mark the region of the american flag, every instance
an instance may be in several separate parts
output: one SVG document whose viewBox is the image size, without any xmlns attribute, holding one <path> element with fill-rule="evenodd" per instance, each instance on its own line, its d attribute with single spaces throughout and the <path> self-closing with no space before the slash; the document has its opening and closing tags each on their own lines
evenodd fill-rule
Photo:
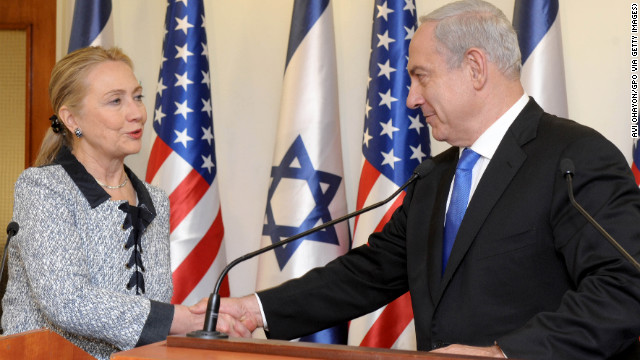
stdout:
<svg viewBox="0 0 640 360">
<path fill-rule="evenodd" d="M 522 59 L 521 81 L 526 92 L 535 98 L 545 111 L 563 117 L 567 117 L 568 113 L 561 32 L 558 0 L 516 0 L 514 9 L 513 26 L 517 33 Z"/>
<path fill-rule="evenodd" d="M 157 135 L 151 151 L 146 177 L 147 181 L 162 188 L 168 193 L 171 207 L 170 222 L 171 257 L 174 283 L 174 292 L 172 303 L 192 304 L 209 295 L 218 275 L 226 263 L 223 239 L 224 232 L 218 192 L 215 147 L 212 116 L 211 89 L 203 0 L 169 0 L 165 22 L 166 31 L 163 43 L 162 60 L 157 88 L 153 126 Z M 220 292 L 224 296 L 230 295 L 226 279 Z"/>
<path fill-rule="evenodd" d="M 68 50 L 69 53 L 78 49 L 90 46 L 99 46 L 108 47 L 113 46 L 113 30 L 112 7 L 111 0 L 94 0 L 90 1 L 82 0 L 76 0 L 74 6 L 74 11 L 69 45 Z"/>
<path fill-rule="evenodd" d="M 640 148 L 638 145 L 637 141 L 634 142 L 633 153 L 633 162 L 631 166 L 632 170 L 636 183 L 636 184 L 640 186 Z"/>
<path fill-rule="evenodd" d="M 277 135 L 262 240 L 262 247 L 286 238 L 345 215 L 347 210 L 343 175 L 337 89 L 337 72 L 332 8 L 329 0 L 296 0 L 294 4 L 283 86 Z M 289 279 L 299 277 L 314 267 L 321 266 L 347 251 L 350 244 L 348 224 L 344 222 L 290 243 L 261 256 L 259 260 L 258 289 L 271 287 Z M 345 324 L 299 339 L 305 341 L 331 343 L 346 343 L 347 328 Z"/>
<path fill-rule="evenodd" d="M 417 25 L 415 0 L 396 1 L 376 0 L 374 11 L 371 52 L 362 149 L 363 159 L 356 208 L 360 209 L 387 197 L 407 181 L 415 167 L 430 156 L 428 127 L 420 111 L 408 109 L 405 104 L 409 88 L 410 80 L 406 70 L 408 59 L 408 47 Z M 349 330 L 349 344 L 373 347 L 416 349 L 415 334 L 410 298 L 407 293 L 380 310 L 352 321 Z M 380 231 L 404 197 L 403 192 L 395 201 L 356 218 L 354 230 L 354 247 L 366 244 L 370 233 Z"/>
</svg>

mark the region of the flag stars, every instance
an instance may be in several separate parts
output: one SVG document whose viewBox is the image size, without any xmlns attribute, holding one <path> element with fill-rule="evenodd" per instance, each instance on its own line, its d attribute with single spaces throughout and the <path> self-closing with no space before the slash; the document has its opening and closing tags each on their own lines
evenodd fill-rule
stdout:
<svg viewBox="0 0 640 360">
<path fill-rule="evenodd" d="M 411 124 L 408 129 L 415 129 L 419 135 L 420 133 L 420 129 L 425 126 L 420 120 L 420 115 L 418 114 L 417 113 L 415 117 L 409 116 L 409 121 L 410 119 Z"/>
<path fill-rule="evenodd" d="M 410 11 L 413 16 L 414 14 L 415 9 L 416 9 L 414 4 L 414 0 L 405 0 L 405 7 L 402 9 L 405 10 Z"/>
<path fill-rule="evenodd" d="M 164 52 L 163 52 L 161 60 L 160 68 L 162 69 L 164 65 L 164 63 L 167 59 L 168 58 L 164 57 Z"/>
<path fill-rule="evenodd" d="M 162 112 L 162 106 L 160 105 L 156 110 L 155 112 L 154 121 L 157 121 L 161 126 L 161 123 L 162 119 L 167 115 Z"/>
<path fill-rule="evenodd" d="M 167 88 L 163 83 L 162 81 L 163 79 L 161 76 L 160 78 L 157 85 L 157 94 L 161 96 L 162 96 L 162 92 Z"/>
<path fill-rule="evenodd" d="M 177 108 L 174 114 L 181 114 L 186 121 L 187 119 L 187 114 L 191 112 L 193 112 L 193 110 L 187 107 L 187 100 L 186 100 L 182 103 L 174 102 Z"/>
<path fill-rule="evenodd" d="M 364 133 L 363 136 L 363 143 L 368 149 L 369 145 L 369 142 L 373 137 L 370 135 L 369 134 L 368 128 L 367 128 Z"/>
<path fill-rule="evenodd" d="M 393 170 L 396 162 L 400 161 L 403 159 L 394 156 L 394 151 L 392 148 L 389 153 L 381 152 L 382 155 L 384 159 L 381 165 L 390 165 Z"/>
<path fill-rule="evenodd" d="M 201 156 L 203 160 L 203 166 L 202 164 L 201 168 L 206 168 L 211 175 L 212 169 L 214 166 L 215 168 L 215 164 L 212 162 L 211 155 L 209 155 L 206 157 L 203 155 L 201 155 Z"/>
<path fill-rule="evenodd" d="M 426 154 L 423 153 L 421 149 L 422 144 L 421 146 L 421 144 L 416 147 L 414 147 L 410 145 L 409 146 L 412 151 L 412 155 L 411 155 L 410 159 L 417 159 L 419 163 L 421 163 L 423 158 L 426 158 Z"/>
<path fill-rule="evenodd" d="M 411 40 L 415 33 L 415 27 L 408 28 L 405 26 L 404 28 L 407 33 L 406 37 L 405 35 L 405 40 Z"/>
<path fill-rule="evenodd" d="M 189 80 L 187 76 L 187 72 L 185 70 L 185 73 L 181 75 L 175 74 L 177 80 L 175 84 L 176 88 L 178 86 L 182 86 L 186 92 L 187 90 L 187 85 L 192 84 L 193 84 L 193 81 Z"/>
<path fill-rule="evenodd" d="M 186 64 L 187 62 L 188 55 L 189 56 L 195 55 L 189 51 L 187 47 L 188 45 L 186 42 L 183 47 L 175 46 L 177 53 L 175 57 L 177 60 L 177 58 L 181 58 L 183 59 Z"/>
<path fill-rule="evenodd" d="M 175 20 L 176 20 L 178 24 L 176 26 L 175 30 L 182 30 L 186 36 L 189 28 L 193 28 L 194 26 L 188 22 L 188 15 L 185 15 L 185 17 L 181 19 L 176 17 Z"/>
<path fill-rule="evenodd" d="M 203 78 L 201 82 L 202 84 L 206 84 L 209 89 L 210 89 L 210 74 L 211 73 L 200 70 L 203 76 Z"/>
<path fill-rule="evenodd" d="M 399 128 L 394 127 L 392 123 L 392 119 L 389 119 L 388 123 L 380 122 L 380 124 L 382 127 L 382 132 L 381 130 L 380 136 L 384 135 L 388 135 L 390 139 L 393 139 L 393 133 L 400 130 L 399 129 Z"/>
<path fill-rule="evenodd" d="M 380 106 L 385 105 L 387 105 L 390 110 L 392 102 L 397 101 L 398 99 L 391 96 L 391 91 L 390 89 L 385 93 L 377 93 L 380 95 L 381 99 L 380 103 L 379 104 Z"/>
<path fill-rule="evenodd" d="M 377 6 L 378 10 L 378 14 L 376 18 L 382 17 L 386 20 L 384 21 L 388 21 L 388 14 L 389 14 L 395 11 L 393 9 L 389 9 L 387 5 L 387 4 L 386 0 L 385 2 L 382 6 L 378 5 Z"/>
<path fill-rule="evenodd" d="M 390 80 L 390 78 L 391 72 L 395 72 L 397 70 L 390 66 L 390 62 L 388 59 L 385 64 L 382 64 L 378 63 L 378 65 L 380 69 L 378 76 L 379 77 L 384 75 L 385 76 Z"/>
<path fill-rule="evenodd" d="M 212 128 L 211 126 L 207 128 L 201 127 L 202 131 L 203 131 L 203 135 L 201 139 L 207 141 L 209 145 L 211 145 L 214 138 Z"/>
<path fill-rule="evenodd" d="M 182 143 L 186 150 L 187 146 L 187 142 L 192 140 L 194 139 L 187 135 L 187 128 L 186 128 L 181 132 L 174 130 L 174 131 L 177 136 L 177 137 L 174 141 L 174 143 Z"/>
<path fill-rule="evenodd" d="M 383 35 L 375 34 L 378 36 L 379 40 L 377 47 L 384 46 L 388 51 L 389 49 L 389 45 L 391 42 L 395 42 L 395 40 L 389 37 L 389 32 L 387 29 Z"/>
<path fill-rule="evenodd" d="M 204 55 L 208 61 L 209 58 L 208 45 L 205 43 L 201 43 L 203 50 L 200 55 Z"/>
<path fill-rule="evenodd" d="M 369 113 L 372 108 L 369 104 L 369 100 L 367 97 L 365 108 L 365 117 L 367 118 L 369 117 Z"/>
<path fill-rule="evenodd" d="M 177 0 L 176 3 L 180 2 L 184 3 L 184 6 L 187 7 L 188 7 L 188 0 Z"/>
<path fill-rule="evenodd" d="M 207 113 L 210 119 L 212 115 L 212 112 L 211 99 L 206 99 L 206 101 L 203 97 L 201 100 L 203 104 L 202 112 L 207 112 Z"/>
</svg>

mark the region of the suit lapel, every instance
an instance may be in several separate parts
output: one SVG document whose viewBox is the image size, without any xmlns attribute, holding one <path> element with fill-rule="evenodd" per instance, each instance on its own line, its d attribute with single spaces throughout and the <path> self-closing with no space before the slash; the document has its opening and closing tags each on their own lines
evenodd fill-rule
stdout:
<svg viewBox="0 0 640 360">
<path fill-rule="evenodd" d="M 441 290 L 441 295 L 476 237 L 478 232 L 498 200 L 499 200 L 526 159 L 526 155 L 522 148 L 524 144 L 535 137 L 539 118 L 543 110 L 531 99 L 506 133 L 496 151 L 481 179 L 470 202 L 458 232 L 445 272 L 442 277 Z M 442 232 L 439 237 L 436 242 L 442 243 Z"/>
<path fill-rule="evenodd" d="M 459 149 L 456 147 L 449 150 L 444 156 L 443 162 L 446 164 L 443 171 L 436 189 L 435 205 L 429 223 L 427 249 L 428 279 L 429 289 L 433 302 L 436 303 L 440 293 L 442 254 L 443 242 L 442 244 L 446 207 L 446 203 L 451 182 L 454 175 L 458 159 Z"/>
</svg>

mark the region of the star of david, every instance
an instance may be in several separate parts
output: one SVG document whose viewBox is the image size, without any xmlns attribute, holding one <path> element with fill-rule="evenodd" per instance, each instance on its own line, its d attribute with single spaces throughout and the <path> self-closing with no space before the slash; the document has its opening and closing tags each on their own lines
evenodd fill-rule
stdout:
<svg viewBox="0 0 640 360">
<path fill-rule="evenodd" d="M 282 159 L 280 165 L 272 167 L 271 175 L 272 179 L 268 194 L 265 222 L 262 235 L 271 237 L 271 242 L 274 243 L 312 228 L 320 223 L 324 223 L 332 220 L 330 212 L 328 208 L 335 195 L 342 180 L 340 176 L 326 172 L 314 169 L 304 144 L 299 134 Z M 315 203 L 312 209 L 298 226 L 290 225 L 276 224 L 272 202 L 275 193 L 283 179 L 292 179 L 306 182 Z M 339 245 L 339 241 L 336 232 L 332 226 L 287 244 L 274 250 L 281 271 L 304 240 L 321 242 L 330 244 Z M 288 203 L 294 204 L 296 199 L 286 199 Z M 300 211 L 294 207 L 293 211 Z M 281 211 L 286 209 L 275 209 Z"/>
</svg>

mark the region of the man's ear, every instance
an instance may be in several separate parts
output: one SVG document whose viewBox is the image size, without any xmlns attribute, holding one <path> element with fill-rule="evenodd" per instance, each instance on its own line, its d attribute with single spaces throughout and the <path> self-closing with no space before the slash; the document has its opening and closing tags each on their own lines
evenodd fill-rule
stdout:
<svg viewBox="0 0 640 360">
<path fill-rule="evenodd" d="M 71 111 L 66 105 L 64 105 L 59 109 L 58 113 L 59 119 L 64 125 L 71 133 L 74 133 L 75 129 L 79 127 L 74 114 Z"/>
<path fill-rule="evenodd" d="M 473 85 L 476 90 L 482 89 L 486 83 L 487 79 L 488 64 L 487 59 L 485 53 L 481 49 L 475 48 L 470 48 L 465 54 L 464 62 L 466 63 Z"/>
</svg>

